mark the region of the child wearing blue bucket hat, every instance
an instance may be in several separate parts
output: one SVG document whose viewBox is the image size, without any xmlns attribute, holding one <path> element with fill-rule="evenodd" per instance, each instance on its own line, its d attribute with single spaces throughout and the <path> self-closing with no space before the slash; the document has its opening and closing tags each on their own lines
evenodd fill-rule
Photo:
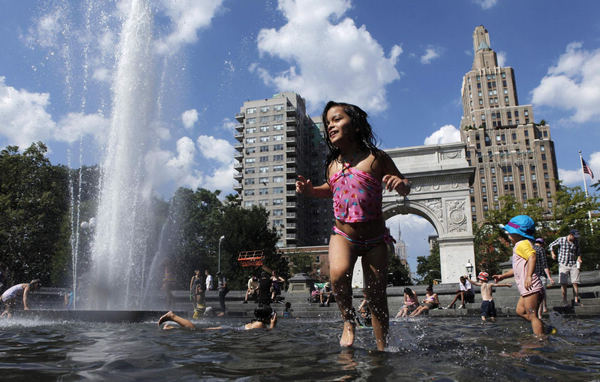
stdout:
<svg viewBox="0 0 600 382">
<path fill-rule="evenodd" d="M 493 275 L 496 282 L 507 278 L 514 277 L 517 286 L 520 294 L 516 309 L 516 313 L 531 323 L 532 329 L 535 335 L 544 335 L 544 326 L 542 321 L 538 317 L 537 312 L 542 299 L 543 291 L 543 286 L 538 276 L 535 272 L 536 256 L 536 252 L 531 242 L 534 240 L 535 224 L 532 218 L 526 215 L 520 215 L 512 218 L 503 228 L 508 234 L 513 245 L 512 268 L 513 269 L 501 275 Z"/>
</svg>

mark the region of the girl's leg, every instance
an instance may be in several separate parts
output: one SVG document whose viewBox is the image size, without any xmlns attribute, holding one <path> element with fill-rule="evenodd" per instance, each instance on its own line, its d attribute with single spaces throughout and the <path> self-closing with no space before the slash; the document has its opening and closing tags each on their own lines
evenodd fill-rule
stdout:
<svg viewBox="0 0 600 382">
<path fill-rule="evenodd" d="M 356 255 L 352 254 L 350 241 L 339 235 L 332 235 L 330 239 L 329 250 L 330 277 L 333 291 L 344 322 L 344 327 L 340 343 L 341 346 L 347 347 L 352 346 L 354 340 L 355 318 L 355 314 L 352 303 L 352 293 L 351 282 L 354 265 L 357 259 Z"/>
<path fill-rule="evenodd" d="M 364 277 L 366 285 L 364 290 L 369 303 L 369 307 L 372 313 L 372 325 L 377 344 L 378 350 L 383 351 L 386 345 L 389 325 L 389 314 L 386 291 L 387 285 L 387 269 L 388 265 L 387 256 L 388 245 L 382 242 L 378 247 L 372 249 L 369 253 L 362 256 L 362 262 Z"/>
<path fill-rule="evenodd" d="M 531 323 L 533 332 L 536 335 L 543 335 L 544 330 L 543 323 L 538 317 L 537 315 L 540 302 L 539 299 L 540 295 L 537 293 L 531 295 L 520 297 L 516 309 L 516 313 Z"/>
</svg>

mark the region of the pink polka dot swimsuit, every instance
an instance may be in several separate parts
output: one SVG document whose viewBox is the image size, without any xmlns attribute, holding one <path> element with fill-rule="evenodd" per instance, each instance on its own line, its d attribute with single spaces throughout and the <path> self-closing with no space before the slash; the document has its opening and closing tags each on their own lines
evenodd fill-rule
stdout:
<svg viewBox="0 0 600 382">
<path fill-rule="evenodd" d="M 330 177 L 329 185 L 333 195 L 333 206 L 335 218 L 346 223 L 362 222 L 376 220 L 382 218 L 382 182 L 374 178 L 371 174 L 350 166 L 348 163 L 344 163 L 342 170 Z"/>
</svg>

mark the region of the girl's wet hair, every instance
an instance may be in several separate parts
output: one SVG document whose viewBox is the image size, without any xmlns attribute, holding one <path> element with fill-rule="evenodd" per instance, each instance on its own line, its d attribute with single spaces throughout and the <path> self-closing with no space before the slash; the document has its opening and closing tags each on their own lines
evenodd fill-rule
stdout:
<svg viewBox="0 0 600 382">
<path fill-rule="evenodd" d="M 410 296 L 414 296 L 414 293 L 411 288 L 405 288 L 404 291 L 404 293 L 408 294 Z"/>
<path fill-rule="evenodd" d="M 368 151 L 377 157 L 381 152 L 381 150 L 377 148 L 376 143 L 377 143 L 372 128 L 367 119 L 368 118 L 368 114 L 358 106 L 341 102 L 329 101 L 326 105 L 322 113 L 322 119 L 325 129 L 325 140 L 329 150 L 326 161 L 326 168 L 328 168 L 329 164 L 340 156 L 340 150 L 334 145 L 332 143 L 327 132 L 328 123 L 327 120 L 327 114 L 330 109 L 334 107 L 342 107 L 345 113 L 350 117 L 351 123 L 351 127 L 355 129 L 359 147 L 361 151 Z"/>
</svg>

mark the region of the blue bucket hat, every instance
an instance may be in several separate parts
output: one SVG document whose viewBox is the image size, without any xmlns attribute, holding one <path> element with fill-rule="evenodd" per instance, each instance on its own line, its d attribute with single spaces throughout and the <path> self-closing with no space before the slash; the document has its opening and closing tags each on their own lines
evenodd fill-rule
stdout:
<svg viewBox="0 0 600 382">
<path fill-rule="evenodd" d="M 534 240 L 535 224 L 532 218 L 526 215 L 519 215 L 512 218 L 503 228 L 510 234 L 517 234 L 531 240 Z"/>
</svg>

